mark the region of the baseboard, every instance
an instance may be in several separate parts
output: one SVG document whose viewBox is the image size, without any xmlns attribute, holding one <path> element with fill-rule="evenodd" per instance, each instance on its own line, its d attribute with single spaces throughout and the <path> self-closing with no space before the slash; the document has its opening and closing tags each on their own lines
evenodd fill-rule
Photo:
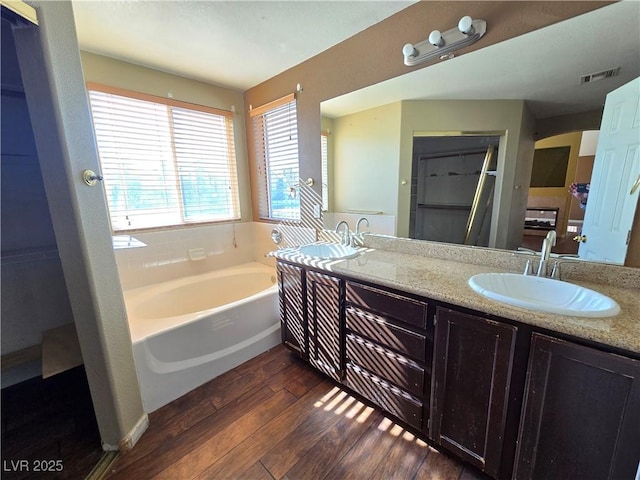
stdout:
<svg viewBox="0 0 640 480">
<path fill-rule="evenodd" d="M 131 431 L 119 442 L 119 451 L 122 453 L 126 453 L 130 451 L 135 445 L 149 426 L 149 420 L 148 416 L 145 412 L 142 417 L 138 421 Z"/>
<path fill-rule="evenodd" d="M 103 442 L 102 445 L 102 449 L 107 452 L 118 451 L 121 453 L 127 453 L 132 449 L 149 426 L 148 414 L 144 413 L 137 423 L 117 445 L 108 444 Z"/>
</svg>

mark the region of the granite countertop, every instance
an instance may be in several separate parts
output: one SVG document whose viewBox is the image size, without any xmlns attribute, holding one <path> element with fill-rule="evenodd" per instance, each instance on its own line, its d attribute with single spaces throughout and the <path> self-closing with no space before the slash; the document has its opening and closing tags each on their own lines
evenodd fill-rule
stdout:
<svg viewBox="0 0 640 480">
<path fill-rule="evenodd" d="M 341 275 L 381 285 L 485 313 L 499 316 L 535 326 L 585 339 L 631 352 L 640 355 L 640 305 L 637 289 L 572 280 L 571 282 L 595 290 L 612 298 L 620 305 L 621 311 L 617 316 L 602 318 L 590 318 L 560 315 L 534 311 L 508 305 L 484 297 L 472 290 L 467 283 L 471 276 L 481 273 L 510 271 L 494 266 L 482 265 L 385 250 L 374 250 L 369 248 L 356 258 L 344 260 L 316 261 L 295 254 L 295 250 L 280 251 L 274 257 L 326 270 Z"/>
</svg>

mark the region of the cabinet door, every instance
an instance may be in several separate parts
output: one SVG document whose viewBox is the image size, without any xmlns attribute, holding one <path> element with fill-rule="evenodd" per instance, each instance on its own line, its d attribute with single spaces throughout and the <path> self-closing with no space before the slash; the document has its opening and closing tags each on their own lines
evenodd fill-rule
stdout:
<svg viewBox="0 0 640 480">
<path fill-rule="evenodd" d="M 500 469 L 507 414 L 511 371 L 515 347 L 516 327 L 438 307 L 436 317 L 432 393 L 430 437 L 491 476 L 497 477 Z"/>
<path fill-rule="evenodd" d="M 285 346 L 294 351 L 300 354 L 301 358 L 307 358 L 308 347 L 307 346 L 307 340 L 308 336 L 305 307 L 306 300 L 305 293 L 305 273 L 303 268 L 278 262 L 277 267 L 279 287 L 279 299 L 282 341 Z"/>
<path fill-rule="evenodd" d="M 341 327 L 341 281 L 337 278 L 308 270 L 306 280 L 307 284 L 309 331 L 309 360 L 312 365 L 338 381 L 344 378 L 344 369 L 342 365 L 341 340 L 342 336 Z"/>
<path fill-rule="evenodd" d="M 627 358 L 534 333 L 532 344 L 520 430 L 515 479 L 633 479 L 637 474 L 640 457 L 640 362 Z"/>
</svg>

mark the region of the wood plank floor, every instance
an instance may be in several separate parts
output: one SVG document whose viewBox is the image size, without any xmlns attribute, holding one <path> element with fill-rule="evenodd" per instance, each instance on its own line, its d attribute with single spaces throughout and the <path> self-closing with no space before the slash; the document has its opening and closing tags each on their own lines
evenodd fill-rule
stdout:
<svg viewBox="0 0 640 480">
<path fill-rule="evenodd" d="M 47 379 L 36 378 L 2 389 L 1 401 L 2 433 L 2 479 L 83 479 L 100 459 L 103 453 L 84 367 L 78 367 Z M 63 471 L 34 472 L 37 466 L 56 469 L 61 467 Z M 57 462 L 59 466 L 51 466 L 50 462 Z"/>
<path fill-rule="evenodd" d="M 112 480 L 139 479 L 193 479 L 308 480 L 323 479 L 476 480 L 484 478 L 481 474 L 434 450 L 376 410 L 365 405 L 343 391 L 281 346 L 273 349 L 200 387 L 150 415 L 150 427 L 133 450 L 117 459 L 107 477 Z"/>
</svg>

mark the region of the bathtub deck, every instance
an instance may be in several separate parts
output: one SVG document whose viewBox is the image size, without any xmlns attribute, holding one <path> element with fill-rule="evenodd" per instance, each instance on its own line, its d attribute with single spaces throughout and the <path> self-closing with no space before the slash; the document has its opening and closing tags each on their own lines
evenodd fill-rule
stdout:
<svg viewBox="0 0 640 480">
<path fill-rule="evenodd" d="M 300 479 L 426 479 L 478 480 L 483 477 L 478 473 L 426 445 L 373 409 L 359 402 L 279 346 L 211 381 L 150 415 L 150 426 L 132 452 L 117 459 L 107 479 L 249 479 L 253 480 Z"/>
</svg>

